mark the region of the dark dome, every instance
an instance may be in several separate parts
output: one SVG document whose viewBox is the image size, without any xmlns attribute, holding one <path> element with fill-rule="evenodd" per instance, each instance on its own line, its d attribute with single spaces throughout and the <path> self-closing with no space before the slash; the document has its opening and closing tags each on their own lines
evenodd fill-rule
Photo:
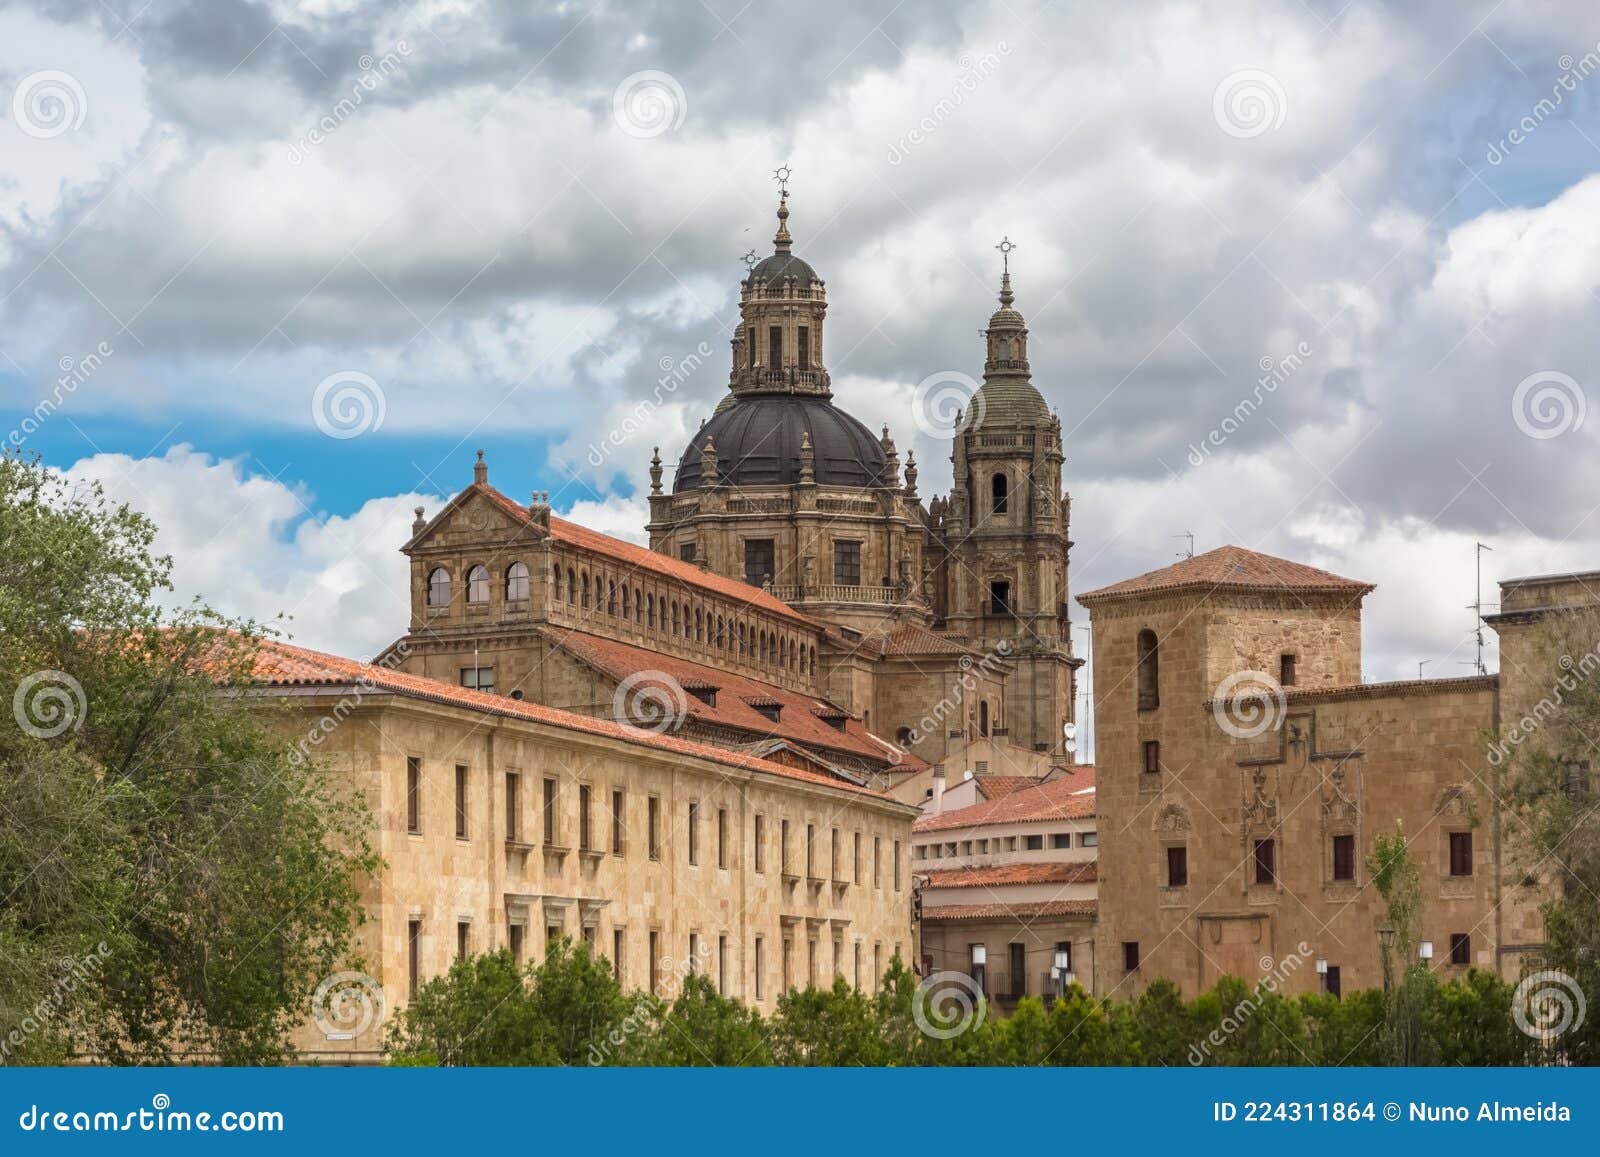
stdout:
<svg viewBox="0 0 1600 1157">
<path fill-rule="evenodd" d="M 770 286 L 792 276 L 803 284 L 819 279 L 814 270 L 807 262 L 790 252 L 775 252 L 754 265 L 750 274 L 751 278 Z"/>
<path fill-rule="evenodd" d="M 678 493 L 702 485 L 701 450 L 709 438 L 715 443 L 720 483 L 745 486 L 792 484 L 799 482 L 801 435 L 810 433 L 817 484 L 875 488 L 886 484 L 887 464 L 882 445 L 864 425 L 820 396 L 768 394 L 736 398 L 728 408 L 722 408 L 697 431 L 682 455 L 673 488 Z"/>
</svg>

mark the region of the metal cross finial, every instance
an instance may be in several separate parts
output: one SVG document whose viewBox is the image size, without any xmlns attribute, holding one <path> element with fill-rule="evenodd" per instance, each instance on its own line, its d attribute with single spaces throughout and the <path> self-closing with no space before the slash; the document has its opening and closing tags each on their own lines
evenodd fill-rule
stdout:
<svg viewBox="0 0 1600 1157">
<path fill-rule="evenodd" d="M 995 246 L 1003 255 L 1004 272 L 1009 273 L 1009 253 L 1017 247 L 1014 243 L 1010 242 L 1008 236 L 1003 238 L 1001 242 Z"/>
<path fill-rule="evenodd" d="M 774 170 L 774 179 L 779 183 L 781 195 L 787 196 L 787 183 L 792 174 L 792 168 L 786 163 Z"/>
<path fill-rule="evenodd" d="M 752 269 L 757 259 L 755 251 L 752 249 L 740 258 L 747 265 L 747 269 Z"/>
</svg>

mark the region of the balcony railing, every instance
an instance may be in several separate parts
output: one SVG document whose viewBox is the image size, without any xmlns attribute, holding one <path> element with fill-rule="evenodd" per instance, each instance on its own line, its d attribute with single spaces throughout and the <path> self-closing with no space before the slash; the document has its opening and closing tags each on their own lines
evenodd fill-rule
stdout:
<svg viewBox="0 0 1600 1157">
<path fill-rule="evenodd" d="M 778 598 L 787 602 L 803 601 L 807 600 L 880 604 L 893 604 L 906 601 L 908 594 L 903 587 L 876 587 L 830 584 L 817 586 L 807 587 L 789 585 L 772 587 L 772 593 Z"/>
</svg>

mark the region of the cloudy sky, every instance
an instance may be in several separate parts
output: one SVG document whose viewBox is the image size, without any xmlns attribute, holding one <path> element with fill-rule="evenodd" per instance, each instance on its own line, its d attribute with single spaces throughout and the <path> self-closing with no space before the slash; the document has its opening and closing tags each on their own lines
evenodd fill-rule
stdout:
<svg viewBox="0 0 1600 1157">
<path fill-rule="evenodd" d="M 993 307 L 1000 237 L 1011 236 L 1018 305 L 1030 319 L 1035 380 L 1062 418 L 1074 520 L 1073 586 L 1080 591 L 1174 561 L 1191 531 L 1198 551 L 1233 541 L 1378 583 L 1365 628 L 1369 678 L 1469 673 L 1475 541 L 1486 541 L 1485 579 L 1600 565 L 1600 413 L 1585 416 L 1600 326 L 1600 13 L 1591 0 L 1214 3 L 759 3 L 523 5 L 501 0 L 42 1 L 0 7 L 0 384 L 17 443 L 156 516 L 183 590 L 239 614 L 290 614 L 298 641 L 365 656 L 398 634 L 406 615 L 401 544 L 416 504 L 433 508 L 468 481 L 476 447 L 508 494 L 551 489 L 558 511 L 637 539 L 652 444 L 670 460 L 724 389 L 742 253 L 770 251 L 775 166 L 791 164 L 795 245 L 829 283 L 828 359 L 839 404 L 918 450 L 925 496 L 949 485 L 948 446 L 919 431 L 912 397 L 929 375 L 981 372 L 980 328 Z M 681 370 L 646 432 L 604 443 L 664 373 Z"/>
</svg>

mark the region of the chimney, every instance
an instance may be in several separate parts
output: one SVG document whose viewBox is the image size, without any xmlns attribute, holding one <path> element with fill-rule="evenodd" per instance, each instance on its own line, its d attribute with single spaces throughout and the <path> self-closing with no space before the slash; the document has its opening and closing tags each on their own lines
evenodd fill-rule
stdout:
<svg viewBox="0 0 1600 1157">
<path fill-rule="evenodd" d="M 942 814 L 943 799 L 946 786 L 946 775 L 942 764 L 935 766 L 933 773 L 933 793 L 932 798 L 933 804 L 932 815 L 937 816 Z"/>
</svg>

